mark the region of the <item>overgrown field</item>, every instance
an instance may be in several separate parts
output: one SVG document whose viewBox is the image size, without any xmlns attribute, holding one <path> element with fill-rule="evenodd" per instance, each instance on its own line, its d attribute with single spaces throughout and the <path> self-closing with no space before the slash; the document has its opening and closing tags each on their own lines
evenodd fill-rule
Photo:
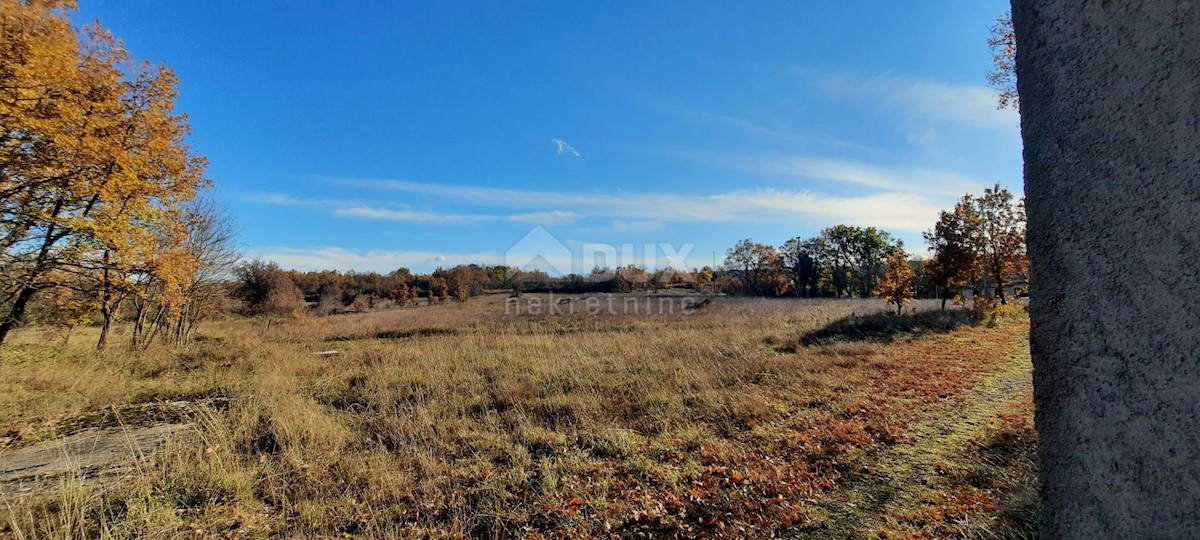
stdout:
<svg viewBox="0 0 1200 540">
<path fill-rule="evenodd" d="M 1015 309 L 987 319 L 920 304 L 917 317 L 885 316 L 882 301 L 713 299 L 686 315 L 678 308 L 667 314 L 506 313 L 504 296 L 487 296 L 460 304 L 298 320 L 234 320 L 209 323 L 186 349 L 94 353 L 85 334 L 64 345 L 28 328 L 0 352 L 0 470 L 14 452 L 85 430 L 126 433 L 154 424 L 184 424 L 157 453 L 130 443 L 129 453 L 147 456 L 121 471 L 85 470 L 80 474 L 0 482 L 0 538 L 154 537 L 159 538 L 328 537 L 565 538 L 588 537 L 1028 537 L 1036 514 L 1026 318 Z M 584 298 L 547 300 L 547 305 L 582 305 Z"/>
</svg>

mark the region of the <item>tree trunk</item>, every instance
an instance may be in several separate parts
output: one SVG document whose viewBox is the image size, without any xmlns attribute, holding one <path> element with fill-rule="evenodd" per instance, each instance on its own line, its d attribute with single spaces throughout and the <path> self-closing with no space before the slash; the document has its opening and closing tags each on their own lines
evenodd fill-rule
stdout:
<svg viewBox="0 0 1200 540">
<path fill-rule="evenodd" d="M 106 348 L 114 310 L 112 304 L 112 294 L 109 270 L 106 268 L 102 270 L 100 290 L 100 308 L 102 319 L 101 331 L 96 348 L 101 351 Z M 109 260 L 109 252 L 106 250 L 103 257 L 103 262 L 107 268 Z"/>
<path fill-rule="evenodd" d="M 101 310 L 102 314 L 102 322 L 100 336 L 98 340 L 96 348 L 100 351 L 104 350 L 107 346 L 108 339 L 111 323 L 111 311 L 103 306 Z"/>
<path fill-rule="evenodd" d="M 1003 273 L 998 263 L 994 268 L 993 275 L 995 295 L 1002 305 L 1006 304 L 1006 298 L 1003 279 Z"/>
<path fill-rule="evenodd" d="M 65 233 L 57 229 L 55 224 L 51 223 L 46 230 L 37 256 L 34 261 L 34 266 L 26 277 L 24 285 L 5 319 L 0 324 L 0 345 L 4 342 L 9 332 L 17 325 L 24 314 L 28 304 L 39 288 L 33 285 L 47 270 L 46 266 L 51 247 L 64 237 Z M 57 218 L 65 203 L 59 198 L 50 214 L 50 219 Z"/>
<path fill-rule="evenodd" d="M 139 348 L 140 340 L 145 330 L 145 320 L 148 303 L 143 299 L 135 296 L 135 314 L 133 327 L 131 333 L 130 350 L 136 350 Z"/>
<path fill-rule="evenodd" d="M 11 330 L 16 327 L 23 315 L 29 302 L 37 291 L 37 287 L 26 286 L 21 289 L 8 314 L 0 325 L 0 344 L 2 344 Z"/>
</svg>

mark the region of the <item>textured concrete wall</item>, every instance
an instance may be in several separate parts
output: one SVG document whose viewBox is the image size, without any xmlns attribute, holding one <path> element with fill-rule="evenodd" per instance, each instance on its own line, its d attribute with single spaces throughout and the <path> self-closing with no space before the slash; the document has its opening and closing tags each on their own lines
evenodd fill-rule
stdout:
<svg viewBox="0 0 1200 540">
<path fill-rule="evenodd" d="M 1043 533 L 1050 538 L 1200 538 L 1200 1 L 1139 0 L 1013 0 L 1018 43 L 1017 69 L 1021 104 L 1033 293 L 1031 301 L 1034 379 L 1042 475 Z"/>
</svg>

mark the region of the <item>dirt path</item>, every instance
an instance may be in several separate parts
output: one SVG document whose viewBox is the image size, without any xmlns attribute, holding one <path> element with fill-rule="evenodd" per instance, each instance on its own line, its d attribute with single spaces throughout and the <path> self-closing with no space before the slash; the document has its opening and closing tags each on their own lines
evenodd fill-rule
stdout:
<svg viewBox="0 0 1200 540">
<path fill-rule="evenodd" d="M 844 479 L 841 487 L 819 504 L 824 523 L 823 527 L 799 533 L 797 538 L 864 538 L 872 531 L 884 525 L 885 508 L 896 506 L 905 506 L 915 501 L 914 493 L 932 487 L 930 479 L 936 477 L 938 462 L 952 462 L 968 443 L 970 438 L 981 434 L 992 417 L 1003 411 L 1006 404 L 1031 390 L 1032 384 L 1027 342 L 1019 344 L 1016 353 L 1007 358 L 1001 369 L 982 380 L 968 394 L 963 407 L 937 414 L 910 430 L 915 442 L 890 446 L 866 458 L 861 472 Z"/>
<path fill-rule="evenodd" d="M 137 467 L 170 437 L 185 430 L 191 429 L 191 425 L 171 423 L 140 427 L 123 427 L 84 431 L 54 440 L 14 449 L 0 450 L 0 499 L 37 493 L 56 485 L 65 478 L 95 479 L 124 474 Z"/>
</svg>

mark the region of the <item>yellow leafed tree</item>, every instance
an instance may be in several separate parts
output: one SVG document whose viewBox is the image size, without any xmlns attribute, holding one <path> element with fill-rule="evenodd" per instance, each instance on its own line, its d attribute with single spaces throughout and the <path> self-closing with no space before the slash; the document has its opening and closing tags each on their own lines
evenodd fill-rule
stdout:
<svg viewBox="0 0 1200 540">
<path fill-rule="evenodd" d="M 169 69 L 133 63 L 122 43 L 97 25 L 75 30 L 69 21 L 74 2 L 59 0 L 0 0 L 0 125 L 0 229 L 0 303 L 0 343 L 22 318 L 31 299 L 41 291 L 64 286 L 90 288 L 104 322 L 99 347 L 106 345 L 108 324 L 122 301 L 132 294 L 139 276 L 163 272 L 175 275 L 180 271 L 170 265 L 195 266 L 168 255 L 187 239 L 187 230 L 180 230 L 181 207 L 205 187 L 203 158 L 194 154 L 185 143 L 190 129 L 185 116 L 174 113 L 176 78 Z"/>
</svg>

